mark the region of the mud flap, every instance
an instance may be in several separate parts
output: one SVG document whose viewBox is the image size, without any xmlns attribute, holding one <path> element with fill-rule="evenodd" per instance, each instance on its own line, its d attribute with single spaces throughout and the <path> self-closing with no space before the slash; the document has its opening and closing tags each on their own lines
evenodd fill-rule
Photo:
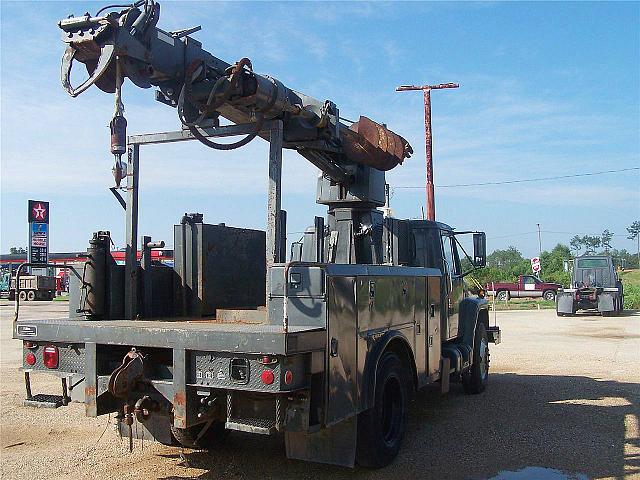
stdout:
<svg viewBox="0 0 640 480">
<path fill-rule="evenodd" d="M 572 314 L 576 312 L 574 312 L 574 300 L 572 292 L 558 292 L 557 297 L 557 302 L 556 309 L 558 313 Z"/>
<path fill-rule="evenodd" d="M 607 292 L 602 292 L 598 297 L 598 311 L 602 313 L 606 313 L 615 311 L 614 302 L 614 295 Z"/>
<path fill-rule="evenodd" d="M 301 432 L 284 432 L 287 458 L 292 459 L 350 467 L 354 467 L 355 461 L 357 434 L 357 416 L 353 416 L 332 426 L 313 433 Z"/>
<path fill-rule="evenodd" d="M 132 438 L 151 442 L 156 441 L 165 445 L 172 445 L 173 441 L 171 431 L 171 421 L 169 417 L 158 415 L 151 415 L 144 423 L 140 422 L 135 416 L 132 418 L 133 422 L 131 428 Z M 118 432 L 121 438 L 127 438 L 129 435 L 129 426 L 125 424 L 122 418 L 116 418 Z"/>
</svg>

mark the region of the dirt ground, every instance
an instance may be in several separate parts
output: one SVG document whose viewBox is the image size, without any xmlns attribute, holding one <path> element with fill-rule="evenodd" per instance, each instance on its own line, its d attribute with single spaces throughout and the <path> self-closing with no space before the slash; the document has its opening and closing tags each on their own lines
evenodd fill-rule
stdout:
<svg viewBox="0 0 640 480">
<path fill-rule="evenodd" d="M 640 311 L 613 318 L 584 315 L 560 319 L 550 310 L 497 312 L 497 320 L 503 331 L 503 343 L 491 348 L 490 384 L 485 394 L 467 397 L 455 383 L 447 396 L 441 397 L 433 390 L 419 393 L 411 406 L 408 429 L 401 452 L 392 466 L 376 471 L 360 469 L 354 470 L 287 460 L 282 439 L 232 434 L 224 447 L 212 453 L 185 450 L 183 459 L 179 449 L 149 443 L 137 443 L 133 455 L 115 432 L 113 418 L 85 418 L 83 405 L 75 404 L 54 410 L 23 407 L 24 389 L 20 367 L 22 343 L 11 339 L 11 307 L 5 301 L 0 308 L 0 439 L 1 478 L 181 479 L 323 478 L 335 480 L 345 478 L 407 479 L 414 478 L 448 479 L 541 479 L 640 478 Z M 65 304 L 47 302 L 25 306 L 20 318 L 64 316 Z M 34 374 L 33 393 L 59 393 L 57 379 Z"/>
</svg>

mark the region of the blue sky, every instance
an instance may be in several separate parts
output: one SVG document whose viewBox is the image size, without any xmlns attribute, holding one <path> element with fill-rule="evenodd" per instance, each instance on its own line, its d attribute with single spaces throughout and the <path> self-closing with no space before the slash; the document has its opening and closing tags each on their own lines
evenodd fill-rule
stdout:
<svg viewBox="0 0 640 480">
<path fill-rule="evenodd" d="M 640 3 L 348 3 L 163 2 L 159 27 L 169 31 L 200 24 L 204 29 L 194 35 L 210 53 L 231 62 L 245 56 L 252 59 L 255 71 L 274 76 L 292 88 L 320 99 L 332 99 L 347 119 L 365 115 L 385 124 L 411 142 L 416 154 L 387 176 L 393 190 L 392 207 L 397 217 L 418 217 L 424 200 L 423 189 L 393 188 L 424 185 L 424 147 L 422 94 L 394 92 L 399 84 L 459 82 L 460 89 L 432 93 L 435 185 L 500 181 L 640 167 Z M 26 204 L 29 198 L 51 201 L 51 251 L 83 250 L 93 231 L 110 229 L 117 245 L 124 244 L 124 215 L 108 189 L 112 184 L 108 125 L 113 109 L 113 98 L 95 88 L 72 100 L 59 85 L 60 58 L 64 49 L 55 23 L 71 13 L 93 12 L 105 3 L 77 2 L 1 2 L 1 212 L 0 251 L 27 243 Z M 634 243 L 626 239 L 625 227 L 640 218 L 640 174 L 636 171 L 558 181 L 482 187 L 436 188 L 437 218 L 461 229 L 475 228 L 487 231 L 489 250 L 514 245 L 529 257 L 538 251 L 536 224 L 541 223 L 543 250 L 570 239 L 574 234 L 597 234 L 606 228 L 615 233 L 613 247 L 634 250 Z M 208 222 L 263 229 L 266 215 L 267 143 L 260 140 L 232 153 L 217 153 L 198 144 L 146 147 L 142 151 L 139 232 L 172 243 L 172 227 L 184 212 L 201 211 Z M 289 211 L 289 232 L 301 231 L 326 210 L 314 203 L 316 170 L 296 153 L 285 152 L 283 207 Z M 180 128 L 175 110 L 153 101 L 153 90 L 141 90 L 127 82 L 124 97 L 130 134 Z"/>
</svg>

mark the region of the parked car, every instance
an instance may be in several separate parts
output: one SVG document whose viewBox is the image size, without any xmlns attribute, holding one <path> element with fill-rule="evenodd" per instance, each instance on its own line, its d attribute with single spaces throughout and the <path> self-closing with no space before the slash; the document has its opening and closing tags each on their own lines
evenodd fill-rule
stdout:
<svg viewBox="0 0 640 480">
<path fill-rule="evenodd" d="M 561 284 L 549 282 L 545 282 L 533 275 L 520 275 L 517 282 L 512 283 L 506 282 L 494 282 L 486 284 L 486 290 L 489 295 L 495 295 L 498 300 L 506 301 L 510 298 L 542 297 L 546 300 L 555 301 L 558 289 L 562 288 Z"/>
</svg>

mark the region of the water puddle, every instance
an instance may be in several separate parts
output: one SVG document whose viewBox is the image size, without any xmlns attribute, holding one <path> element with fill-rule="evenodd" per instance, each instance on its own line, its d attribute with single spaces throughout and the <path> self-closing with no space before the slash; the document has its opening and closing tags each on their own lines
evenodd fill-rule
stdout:
<svg viewBox="0 0 640 480">
<path fill-rule="evenodd" d="M 517 471 L 503 471 L 487 480 L 590 480 L 585 474 L 571 474 L 554 469 L 539 467 L 528 467 Z"/>
</svg>

